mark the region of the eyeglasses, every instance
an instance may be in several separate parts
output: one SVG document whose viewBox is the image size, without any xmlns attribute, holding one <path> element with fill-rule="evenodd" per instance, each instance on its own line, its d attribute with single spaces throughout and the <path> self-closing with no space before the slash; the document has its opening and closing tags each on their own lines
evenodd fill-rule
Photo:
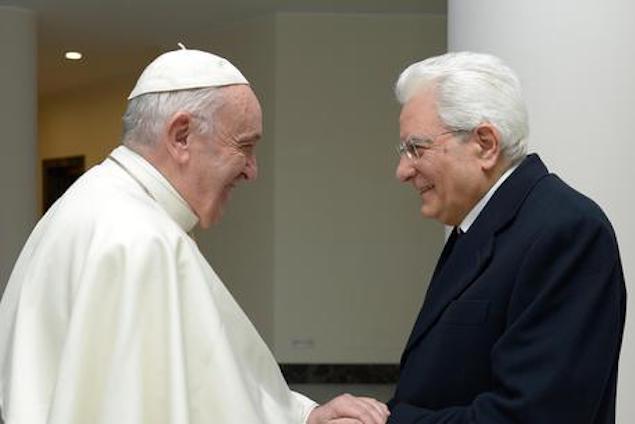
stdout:
<svg viewBox="0 0 635 424">
<path fill-rule="evenodd" d="M 421 158 L 422 152 L 420 151 L 428 149 L 432 146 L 436 139 L 444 135 L 450 134 L 469 133 L 471 130 L 450 130 L 438 134 L 429 138 L 411 138 L 397 144 L 396 149 L 400 157 L 405 155 L 408 159 L 415 160 Z"/>
</svg>

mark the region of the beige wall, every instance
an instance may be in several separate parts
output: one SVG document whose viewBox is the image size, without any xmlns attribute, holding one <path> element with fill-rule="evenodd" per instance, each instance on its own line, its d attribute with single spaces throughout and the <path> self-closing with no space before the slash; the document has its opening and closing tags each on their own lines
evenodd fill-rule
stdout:
<svg viewBox="0 0 635 424">
<path fill-rule="evenodd" d="M 275 58 L 274 33 L 274 16 L 267 16 L 236 25 L 217 33 L 213 40 L 200 45 L 226 57 L 242 71 L 250 82 L 259 98 L 263 111 L 264 136 L 256 149 L 259 166 L 259 177 L 257 181 L 239 186 L 233 191 L 231 201 L 221 222 L 209 231 L 198 231 L 197 238 L 201 249 L 229 289 L 255 325 L 266 342 L 272 347 L 274 329 L 273 324 L 273 256 L 272 245 L 274 236 L 273 219 L 273 175 L 275 170 L 273 156 L 275 133 L 273 122 L 275 88 L 274 84 Z"/>
<path fill-rule="evenodd" d="M 418 200 L 411 190 L 398 184 L 393 174 L 397 161 L 394 146 L 398 140 L 398 106 L 391 89 L 400 70 L 413 61 L 445 51 L 445 17 L 423 15 L 369 15 L 287 14 L 277 16 L 276 35 L 277 58 L 276 91 L 274 227 L 275 269 L 275 351 L 280 362 L 397 362 L 416 315 L 442 239 L 442 228 L 421 219 L 418 213 Z"/>
<path fill-rule="evenodd" d="M 38 130 L 39 134 L 38 153 L 38 203 L 40 212 L 42 203 L 41 188 L 41 160 L 80 155 L 85 155 L 87 169 L 101 161 L 119 142 L 121 131 L 121 117 L 125 109 L 126 99 L 137 76 L 131 75 L 107 81 L 95 86 L 83 87 L 71 92 L 63 92 L 39 98 Z"/>
<path fill-rule="evenodd" d="M 72 92 L 65 92 L 40 98 L 39 131 L 40 140 L 39 147 L 40 158 L 49 158 L 60 157 L 78 154 L 86 154 L 87 165 L 93 165 L 102 160 L 105 154 L 118 144 L 121 133 L 121 117 L 125 109 L 126 98 L 134 83 L 136 76 L 132 75 L 108 81 L 96 86 L 85 87 Z"/>
<path fill-rule="evenodd" d="M 284 14 L 238 23 L 220 32 L 211 40 L 188 41 L 188 46 L 219 52 L 237 65 L 252 83 L 263 105 L 265 135 L 257 151 L 261 176 L 257 182 L 237 187 L 222 222 L 210 231 L 197 233 L 198 244 L 281 362 L 397 362 L 418 309 L 442 239 L 442 229 L 418 216 L 418 200 L 411 190 L 395 181 L 398 106 L 391 91 L 399 71 L 411 62 L 446 50 L 444 16 Z M 137 76 L 131 75 L 72 92 L 40 99 L 40 158 L 85 154 L 89 166 L 101 160 L 118 143 L 126 97 Z"/>
</svg>

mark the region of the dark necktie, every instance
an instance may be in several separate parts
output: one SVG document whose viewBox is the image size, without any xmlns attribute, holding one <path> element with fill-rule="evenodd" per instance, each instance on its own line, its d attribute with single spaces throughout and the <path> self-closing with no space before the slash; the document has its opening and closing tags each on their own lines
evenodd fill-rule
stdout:
<svg viewBox="0 0 635 424">
<path fill-rule="evenodd" d="M 456 242 L 460 238 L 463 233 L 459 227 L 454 227 L 446 243 L 445 244 L 436 266 L 434 271 L 433 276 L 431 281 L 434 281 L 446 262 L 452 251 Z"/>
</svg>

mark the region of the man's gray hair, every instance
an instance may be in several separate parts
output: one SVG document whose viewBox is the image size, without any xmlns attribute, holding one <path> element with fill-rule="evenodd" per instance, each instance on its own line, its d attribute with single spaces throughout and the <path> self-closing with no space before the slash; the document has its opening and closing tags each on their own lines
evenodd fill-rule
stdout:
<svg viewBox="0 0 635 424">
<path fill-rule="evenodd" d="M 123 128 L 122 143 L 127 146 L 140 145 L 151 146 L 155 143 L 168 120 L 176 113 L 180 111 L 187 112 L 193 116 L 195 125 L 194 130 L 201 134 L 212 132 L 213 119 L 215 111 L 222 102 L 222 90 L 216 87 L 145 94 L 134 98 L 129 101 L 123 117 Z"/>
<path fill-rule="evenodd" d="M 404 104 L 424 88 L 431 87 L 435 90 L 438 114 L 443 124 L 450 130 L 471 130 L 486 122 L 491 123 L 500 132 L 503 155 L 512 163 L 520 161 L 526 154 L 529 131 L 527 111 L 518 77 L 514 72 L 498 58 L 492 55 L 468 52 L 457 52 L 429 58 L 411 65 L 402 72 L 396 84 L 395 93 L 400 103 Z"/>
</svg>

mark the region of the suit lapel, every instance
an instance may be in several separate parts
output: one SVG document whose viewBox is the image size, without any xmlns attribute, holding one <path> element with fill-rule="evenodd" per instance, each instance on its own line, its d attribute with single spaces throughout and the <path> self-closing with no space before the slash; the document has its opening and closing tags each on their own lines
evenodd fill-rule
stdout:
<svg viewBox="0 0 635 424">
<path fill-rule="evenodd" d="M 487 241 L 479 240 L 471 230 L 457 241 L 451 254 L 442 268 L 431 282 L 422 308 L 420 312 L 403 354 L 402 361 L 407 354 L 428 331 L 452 300 L 456 298 L 479 276 L 491 257 L 493 245 L 493 238 L 490 234 Z"/>
<path fill-rule="evenodd" d="M 408 354 L 420 341 L 437 321 L 448 305 L 460 296 L 483 271 L 489 262 L 494 250 L 497 233 L 513 219 L 524 200 L 538 180 L 547 175 L 547 171 L 537 155 L 529 155 L 506 181 L 499 187 L 468 232 L 458 240 L 442 268 L 435 271 L 422 307 L 401 359 L 402 368 Z"/>
</svg>

